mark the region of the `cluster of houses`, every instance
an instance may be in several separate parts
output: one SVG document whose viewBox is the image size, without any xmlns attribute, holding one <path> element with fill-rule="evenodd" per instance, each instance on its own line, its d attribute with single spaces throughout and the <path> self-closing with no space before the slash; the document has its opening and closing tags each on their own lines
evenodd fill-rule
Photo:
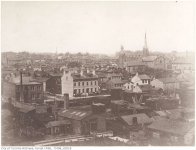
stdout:
<svg viewBox="0 0 196 150">
<path fill-rule="evenodd" d="M 9 106 L 14 115 L 16 128 L 20 136 L 35 136 L 40 135 L 45 137 L 50 136 L 55 137 L 61 135 L 92 135 L 112 131 L 113 135 L 128 139 L 130 141 L 136 141 L 148 145 L 192 145 L 194 142 L 194 109 L 187 108 L 194 99 L 194 69 L 184 65 L 176 61 L 175 65 L 173 74 L 163 78 L 155 78 L 155 76 L 148 75 L 144 73 L 139 73 L 138 70 L 142 70 L 147 66 L 153 68 L 167 68 L 164 57 L 148 56 L 148 52 L 145 47 L 145 57 L 139 55 L 131 65 L 127 63 L 125 69 L 119 69 L 115 63 L 111 62 L 107 65 L 105 64 L 93 67 L 88 64 L 83 64 L 79 67 L 69 67 L 65 65 L 63 61 L 53 67 L 44 66 L 40 69 L 36 69 L 31 72 L 28 69 L 24 70 L 18 70 L 11 65 L 6 66 L 2 70 L 2 97 Z M 142 62 L 137 61 L 142 58 Z M 181 71 L 175 71 L 181 69 Z"/>
</svg>

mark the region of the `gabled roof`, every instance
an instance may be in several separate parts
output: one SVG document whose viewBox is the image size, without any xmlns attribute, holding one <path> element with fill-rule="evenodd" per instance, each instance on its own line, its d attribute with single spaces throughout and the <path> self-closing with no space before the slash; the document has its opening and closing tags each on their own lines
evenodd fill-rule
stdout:
<svg viewBox="0 0 196 150">
<path fill-rule="evenodd" d="M 74 109 L 68 109 L 70 110 L 65 109 L 64 110 L 60 110 L 58 113 L 58 115 L 63 117 L 75 120 L 81 120 L 92 114 L 92 112 L 90 111 L 86 111 Z"/>
<path fill-rule="evenodd" d="M 194 124 L 192 123 L 185 122 L 183 121 L 170 119 L 162 118 L 161 117 L 159 118 L 152 123 L 152 124 L 147 127 L 150 129 L 155 130 L 168 133 L 178 135 L 182 135 L 182 136 L 186 134 L 187 132 L 193 128 L 194 128 Z"/>
<path fill-rule="evenodd" d="M 144 62 L 150 62 L 155 60 L 158 56 L 146 56 L 148 57 L 143 57 L 142 60 Z"/>
<path fill-rule="evenodd" d="M 152 122 L 152 121 L 146 114 L 142 113 L 140 114 L 135 114 L 131 115 L 121 116 L 121 117 L 127 124 L 131 126 L 132 124 L 133 126 L 133 118 L 136 117 L 137 119 L 138 124 L 147 124 Z"/>
<path fill-rule="evenodd" d="M 151 79 L 148 75 L 144 74 L 140 75 L 137 76 L 141 79 Z"/>
</svg>

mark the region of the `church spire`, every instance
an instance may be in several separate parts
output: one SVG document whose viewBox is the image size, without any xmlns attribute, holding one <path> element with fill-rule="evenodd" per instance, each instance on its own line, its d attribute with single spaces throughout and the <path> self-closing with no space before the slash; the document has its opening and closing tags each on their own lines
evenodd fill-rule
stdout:
<svg viewBox="0 0 196 150">
<path fill-rule="evenodd" d="M 147 45 L 147 40 L 146 31 L 145 33 L 145 41 L 143 49 L 143 55 L 148 56 L 149 55 L 149 51 Z"/>
</svg>

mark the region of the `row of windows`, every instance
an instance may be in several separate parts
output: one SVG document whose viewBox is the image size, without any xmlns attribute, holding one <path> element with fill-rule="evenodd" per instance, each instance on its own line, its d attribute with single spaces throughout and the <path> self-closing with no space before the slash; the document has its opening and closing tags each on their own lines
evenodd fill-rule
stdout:
<svg viewBox="0 0 196 150">
<path fill-rule="evenodd" d="M 87 88 L 85 89 L 74 89 L 74 94 L 78 94 L 87 93 L 97 92 L 97 88 Z M 93 89 L 94 89 L 94 90 L 93 91 Z"/>
<path fill-rule="evenodd" d="M 23 86 L 23 90 L 28 90 L 37 91 L 41 91 L 42 90 L 42 86 L 35 85 L 37 86 Z M 18 86 L 17 90 L 20 91 L 20 86 Z"/>
<path fill-rule="evenodd" d="M 39 99 L 41 98 L 41 94 L 31 94 L 31 98 L 32 100 Z"/>
<path fill-rule="evenodd" d="M 142 80 L 142 83 L 148 83 L 148 80 Z"/>
<path fill-rule="evenodd" d="M 116 84 L 113 86 L 118 87 L 122 87 L 124 85 L 122 84 Z"/>
<path fill-rule="evenodd" d="M 95 85 L 97 85 L 97 81 L 86 81 L 87 82 L 74 82 L 74 86 L 78 86 L 76 85 L 81 86 L 83 86 L 88 85 L 86 86 L 90 85 L 93 85 L 93 82 L 94 82 L 94 86 Z"/>
</svg>

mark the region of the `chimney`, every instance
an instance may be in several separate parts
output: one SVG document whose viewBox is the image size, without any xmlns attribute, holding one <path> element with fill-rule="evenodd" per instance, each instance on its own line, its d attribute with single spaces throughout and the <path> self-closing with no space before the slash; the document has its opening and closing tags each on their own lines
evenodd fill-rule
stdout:
<svg viewBox="0 0 196 150">
<path fill-rule="evenodd" d="M 69 94 L 65 93 L 63 99 L 64 97 L 64 109 L 69 109 Z"/>
<path fill-rule="evenodd" d="M 95 70 L 93 70 L 92 73 L 94 75 L 96 75 Z"/>
<path fill-rule="evenodd" d="M 88 68 L 87 69 L 87 74 L 91 73 L 90 72 Z"/>
<path fill-rule="evenodd" d="M 133 117 L 132 120 L 133 125 L 137 125 L 138 124 L 137 117 Z"/>
<path fill-rule="evenodd" d="M 22 71 L 20 71 L 20 102 L 24 102 L 23 95 L 23 91 L 22 78 Z"/>
<path fill-rule="evenodd" d="M 80 75 L 83 76 L 83 70 L 81 70 Z"/>
</svg>

